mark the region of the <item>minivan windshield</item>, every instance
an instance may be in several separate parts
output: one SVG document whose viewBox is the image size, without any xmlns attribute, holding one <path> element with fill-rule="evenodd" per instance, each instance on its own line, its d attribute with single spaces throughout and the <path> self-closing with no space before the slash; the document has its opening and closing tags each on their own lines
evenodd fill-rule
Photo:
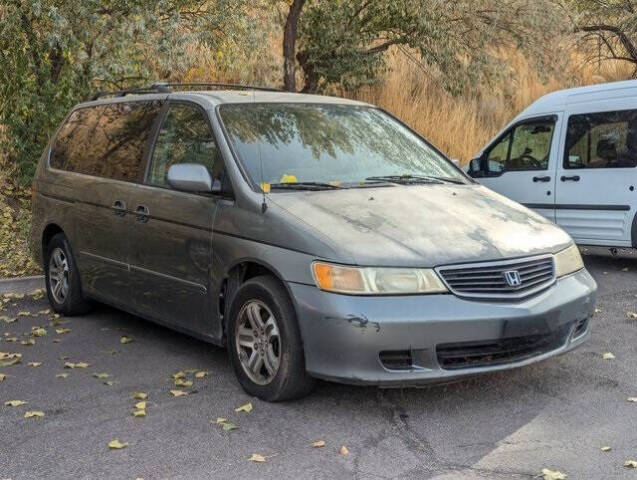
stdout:
<svg viewBox="0 0 637 480">
<path fill-rule="evenodd" d="M 359 186 L 382 183 L 466 183 L 465 177 L 438 152 L 410 130 L 379 109 L 371 107 L 337 104 L 275 103 L 247 103 L 243 104 L 226 104 L 219 107 L 220 116 L 240 161 L 255 184 L 274 188 L 305 189 L 321 189 Z"/>
</svg>

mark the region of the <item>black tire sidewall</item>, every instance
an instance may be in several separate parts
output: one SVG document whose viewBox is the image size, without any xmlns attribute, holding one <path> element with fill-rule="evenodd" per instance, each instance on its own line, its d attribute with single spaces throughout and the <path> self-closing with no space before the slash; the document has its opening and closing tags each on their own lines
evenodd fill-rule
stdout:
<svg viewBox="0 0 637 480">
<path fill-rule="evenodd" d="M 311 389 L 311 380 L 305 371 L 305 363 L 302 344 L 294 309 L 287 292 L 276 278 L 268 276 L 262 276 L 251 279 L 240 287 L 232 301 L 227 328 L 227 344 L 229 356 L 238 380 L 246 392 L 259 398 L 269 401 L 279 401 L 301 397 Z M 281 358 L 279 369 L 271 382 L 265 385 L 260 385 L 252 381 L 244 371 L 238 356 L 235 343 L 238 317 L 242 307 L 250 300 L 259 300 L 269 307 L 277 320 L 280 337 Z"/>
<path fill-rule="evenodd" d="M 73 315 L 83 313 L 88 310 L 88 305 L 83 296 L 80 277 L 73 254 L 68 241 L 64 234 L 60 233 L 54 236 L 47 244 L 44 265 L 46 290 L 48 299 L 51 306 L 54 311 L 65 315 Z M 54 298 L 51 292 L 49 276 L 49 263 L 51 254 L 55 248 L 63 249 L 69 265 L 69 292 L 63 303 L 58 303 Z"/>
</svg>

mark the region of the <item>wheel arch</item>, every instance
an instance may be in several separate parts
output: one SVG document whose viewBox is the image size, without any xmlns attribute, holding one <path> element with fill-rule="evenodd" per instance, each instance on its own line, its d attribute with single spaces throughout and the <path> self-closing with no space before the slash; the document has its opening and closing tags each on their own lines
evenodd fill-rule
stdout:
<svg viewBox="0 0 637 480">
<path fill-rule="evenodd" d="M 263 275 L 269 275 L 275 278 L 282 284 L 290 299 L 296 315 L 296 306 L 288 285 L 281 274 L 275 267 L 268 263 L 261 260 L 250 258 L 244 258 L 235 262 L 229 266 L 220 285 L 218 295 L 219 300 L 218 307 L 218 312 L 222 322 L 222 340 L 224 344 L 227 338 L 226 331 L 229 310 L 235 294 L 241 285 L 253 278 Z"/>
</svg>

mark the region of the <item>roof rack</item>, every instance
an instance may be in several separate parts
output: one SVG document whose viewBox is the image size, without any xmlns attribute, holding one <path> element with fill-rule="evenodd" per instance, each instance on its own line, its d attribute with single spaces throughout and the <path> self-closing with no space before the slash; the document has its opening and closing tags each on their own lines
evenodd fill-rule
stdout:
<svg viewBox="0 0 637 480">
<path fill-rule="evenodd" d="M 169 93 L 173 92 L 172 88 L 183 89 L 201 90 L 208 89 L 251 90 L 281 92 L 282 90 L 276 88 L 250 85 L 225 83 L 153 83 L 150 87 L 146 87 L 113 91 L 99 91 L 90 99 L 93 101 L 103 97 L 118 96 L 122 97 L 127 95 L 161 93 Z"/>
</svg>

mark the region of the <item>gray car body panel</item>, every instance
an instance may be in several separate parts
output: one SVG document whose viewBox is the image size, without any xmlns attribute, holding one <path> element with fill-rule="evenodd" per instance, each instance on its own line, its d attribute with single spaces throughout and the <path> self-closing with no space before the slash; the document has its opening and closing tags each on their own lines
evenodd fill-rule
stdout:
<svg viewBox="0 0 637 480">
<path fill-rule="evenodd" d="M 41 263 L 43 232 L 53 224 L 67 235 L 83 275 L 89 270 L 96 279 L 121 275 L 120 281 L 103 286 L 98 283 L 84 284 L 85 294 L 216 344 L 224 344 L 224 328 L 219 299 L 230 271 L 241 265 L 258 264 L 282 280 L 295 306 L 304 344 L 308 371 L 317 376 L 347 381 L 389 384 L 449 377 L 438 369 L 408 373 L 387 372 L 378 361 L 378 351 L 388 345 L 401 346 L 415 333 L 428 339 L 420 343 L 430 350 L 446 330 L 467 338 L 503 337 L 502 322 L 513 321 L 528 324 L 554 325 L 590 314 L 597 286 L 585 271 L 557 282 L 540 294 L 521 302 L 480 302 L 447 295 L 392 297 L 358 297 L 322 292 L 315 286 L 310 265 L 316 259 L 351 265 L 409 267 L 433 267 L 457 263 L 496 260 L 558 252 L 572 243 L 565 232 L 527 209 L 468 180 L 466 185 L 414 185 L 304 192 L 274 192 L 264 195 L 249 181 L 226 138 L 217 108 L 221 103 L 284 102 L 366 104 L 338 98 L 271 92 L 201 92 L 132 96 L 79 104 L 76 109 L 104 103 L 156 100 L 191 102 L 206 112 L 224 163 L 224 169 L 232 189 L 232 198 L 188 193 L 136 183 L 107 180 L 49 168 L 49 148 L 44 152 L 35 176 L 31 249 Z M 127 198 L 127 216 L 116 219 L 108 209 L 116 194 Z M 128 257 L 113 262 L 91 256 L 87 245 L 115 256 L 117 248 L 123 249 Z M 135 207 L 143 202 L 151 209 L 145 223 L 136 222 Z M 431 311 L 426 317 L 413 313 Z M 561 351 L 582 343 L 578 340 Z M 97 205 L 104 215 L 94 214 Z M 368 370 L 372 362 L 376 372 Z"/>
</svg>

